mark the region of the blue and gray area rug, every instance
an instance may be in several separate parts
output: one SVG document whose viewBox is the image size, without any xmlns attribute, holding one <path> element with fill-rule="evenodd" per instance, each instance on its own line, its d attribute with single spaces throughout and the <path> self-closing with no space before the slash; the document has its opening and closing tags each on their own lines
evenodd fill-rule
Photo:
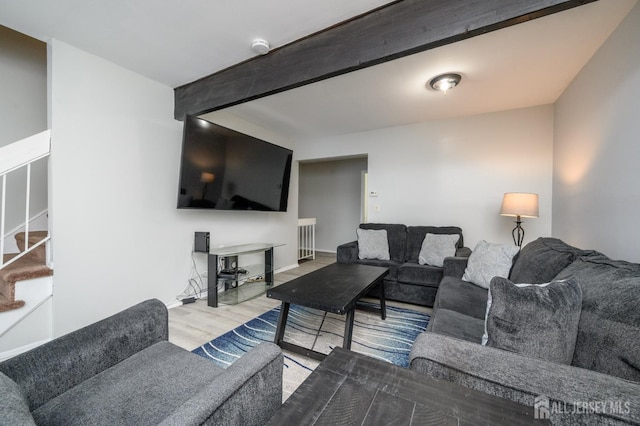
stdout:
<svg viewBox="0 0 640 426">
<path fill-rule="evenodd" d="M 430 318 L 428 314 L 391 306 L 387 306 L 387 320 L 382 320 L 379 314 L 356 309 L 351 350 L 404 367 L 408 367 L 409 355 L 412 345 L 418 334 L 425 330 Z M 335 346 L 342 346 L 345 316 L 333 314 L 296 305 L 291 305 L 284 340 L 328 355 Z M 194 353 L 209 359 L 225 368 L 239 358 L 251 348 L 262 341 L 273 342 L 275 334 L 280 306 L 257 317 L 229 332 L 193 350 Z M 283 382 L 284 400 L 288 397 L 313 370 L 318 365 L 317 361 L 285 351 Z"/>
</svg>

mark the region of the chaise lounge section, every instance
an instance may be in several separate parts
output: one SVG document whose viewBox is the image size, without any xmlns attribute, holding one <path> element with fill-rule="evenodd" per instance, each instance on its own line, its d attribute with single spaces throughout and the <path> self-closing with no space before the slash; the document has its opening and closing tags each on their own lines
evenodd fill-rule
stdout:
<svg viewBox="0 0 640 426">
<path fill-rule="evenodd" d="M 113 316 L 61 337 L 25 353 L 0 363 L 0 424 L 15 425 L 41 424 L 144 425 L 176 425 L 227 424 L 263 425 L 281 405 L 283 356 L 279 347 L 270 343 L 261 343 L 225 370 L 212 362 L 168 342 L 168 314 L 164 304 L 155 299 L 143 302 Z"/>
<path fill-rule="evenodd" d="M 485 331 L 485 317 L 491 317 L 487 312 L 488 290 L 462 280 L 466 259 L 449 259 L 450 266 L 444 269 L 453 274 L 442 279 L 435 301 L 433 314 L 428 329 L 417 338 L 410 355 L 410 368 L 426 375 L 447 380 L 531 406 L 542 405 L 547 408 L 552 424 L 640 424 L 640 286 L 640 264 L 610 259 L 599 252 L 577 249 L 555 238 L 541 238 L 524 247 L 514 260 L 509 279 L 515 283 L 537 284 L 558 281 L 565 285 L 570 282 L 578 282 L 581 295 L 575 342 L 569 364 L 555 362 L 525 353 L 481 344 Z M 493 278 L 490 288 L 494 291 L 508 280 Z M 550 323 L 543 326 L 541 337 L 550 334 L 556 325 Z M 535 335 L 530 335 L 524 345 L 537 344 Z M 535 322 L 535 315 L 521 318 L 525 322 Z M 519 324 L 511 323 L 508 328 L 517 328 Z"/>
</svg>

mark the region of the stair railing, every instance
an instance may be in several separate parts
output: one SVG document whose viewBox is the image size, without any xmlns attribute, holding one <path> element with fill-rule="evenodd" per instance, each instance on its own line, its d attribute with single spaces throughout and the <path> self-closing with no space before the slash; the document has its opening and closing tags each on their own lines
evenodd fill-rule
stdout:
<svg viewBox="0 0 640 426">
<path fill-rule="evenodd" d="M 315 259 L 315 234 L 316 218 L 298 218 L 298 260 L 309 259 Z"/>
<path fill-rule="evenodd" d="M 0 148 L 0 177 L 1 181 L 0 220 L 0 269 L 14 262 L 39 246 L 46 243 L 50 238 L 49 236 L 29 247 L 29 236 L 30 208 L 29 204 L 30 200 L 31 184 L 31 164 L 50 155 L 50 130 L 45 131 Z M 25 184 L 26 198 L 24 226 L 25 230 L 25 249 L 19 254 L 8 261 L 4 263 L 5 237 L 6 205 L 7 183 L 7 176 L 12 173 L 26 167 L 27 175 Z"/>
</svg>

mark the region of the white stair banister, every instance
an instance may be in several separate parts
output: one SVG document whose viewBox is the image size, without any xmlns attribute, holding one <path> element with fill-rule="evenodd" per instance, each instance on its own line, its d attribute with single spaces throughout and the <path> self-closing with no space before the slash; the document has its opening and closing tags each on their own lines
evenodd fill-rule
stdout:
<svg viewBox="0 0 640 426">
<path fill-rule="evenodd" d="M 298 220 L 298 260 L 306 259 L 308 258 L 315 259 L 315 234 L 316 218 L 302 218 Z"/>
<path fill-rule="evenodd" d="M 0 175 L 6 175 L 12 171 L 45 157 L 50 154 L 50 129 L 5 146 L 0 148 Z"/>
<path fill-rule="evenodd" d="M 29 247 L 30 198 L 31 186 L 31 164 L 40 159 L 47 157 L 50 153 L 50 130 L 47 130 L 0 148 L 0 177 L 2 180 L 2 196 L 0 200 L 0 268 L 1 268 L 17 260 L 28 253 L 32 249 L 41 244 L 48 241 L 48 237 L 33 247 Z M 26 197 L 24 219 L 25 217 L 25 250 L 19 255 L 5 263 L 4 261 L 6 217 L 6 207 L 7 175 L 23 167 L 26 167 L 27 171 L 26 184 Z"/>
</svg>

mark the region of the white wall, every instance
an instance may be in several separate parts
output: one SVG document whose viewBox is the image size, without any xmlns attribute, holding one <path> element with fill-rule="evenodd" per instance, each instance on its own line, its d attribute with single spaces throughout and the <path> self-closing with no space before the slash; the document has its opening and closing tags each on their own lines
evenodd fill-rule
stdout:
<svg viewBox="0 0 640 426">
<path fill-rule="evenodd" d="M 47 86 L 47 71 L 46 44 L 0 25 L 0 147 L 17 141 L 47 129 L 47 110 L 46 106 Z M 24 223 L 26 202 L 24 182 L 26 178 L 26 169 L 22 169 L 9 175 L 7 179 L 7 204 L 5 230 L 10 231 Z M 40 213 L 47 208 L 47 160 L 40 160 L 32 166 L 30 210 L 30 216 Z"/>
<path fill-rule="evenodd" d="M 182 123 L 173 119 L 173 90 L 64 43 L 54 40 L 49 43 L 50 126 L 52 130 L 51 187 L 50 212 L 54 262 L 54 334 L 60 335 L 107 316 L 145 299 L 155 297 L 170 304 L 186 285 L 191 266 L 194 231 L 210 231 L 213 245 L 261 241 L 285 242 L 287 246 L 275 250 L 276 266 L 297 264 L 295 251 L 297 208 L 293 207 L 286 213 L 186 211 L 176 209 L 182 130 Z M 198 262 L 205 265 L 204 255 L 196 254 Z M 290 198 L 289 206 L 297 206 L 296 196 Z M 292 185 L 291 194 L 297 194 L 297 185 Z"/>
<path fill-rule="evenodd" d="M 356 239 L 355 230 L 361 221 L 362 190 L 361 185 L 362 172 L 367 170 L 367 159 L 363 158 L 316 162 L 301 163 L 299 171 L 299 214 L 301 218 L 313 217 L 317 218 L 316 229 L 316 249 L 321 251 L 336 252 L 338 245 Z M 345 235 L 350 235 L 351 239 L 345 240 Z"/>
<path fill-rule="evenodd" d="M 553 235 L 579 247 L 596 249 L 611 257 L 640 262 L 638 215 L 640 208 L 640 123 L 639 119 L 640 101 L 640 4 L 638 4 L 586 65 L 556 103 L 555 124 L 553 226 Z"/>
<path fill-rule="evenodd" d="M 339 136 L 327 139 L 303 141 L 297 145 L 300 160 L 327 158 L 346 155 L 368 154 L 369 191 L 378 191 L 379 197 L 369 199 L 369 221 L 441 226 L 454 225 L 462 227 L 466 246 L 473 248 L 479 240 L 510 243 L 514 219 L 498 216 L 503 192 L 534 192 L 540 194 L 540 219 L 525 219 L 523 226 L 526 232 L 525 243 L 538 237 L 551 235 L 552 160 L 553 140 L 553 106 L 543 106 L 383 129 Z M 351 233 L 342 237 L 345 242 L 352 237 Z"/>
</svg>

